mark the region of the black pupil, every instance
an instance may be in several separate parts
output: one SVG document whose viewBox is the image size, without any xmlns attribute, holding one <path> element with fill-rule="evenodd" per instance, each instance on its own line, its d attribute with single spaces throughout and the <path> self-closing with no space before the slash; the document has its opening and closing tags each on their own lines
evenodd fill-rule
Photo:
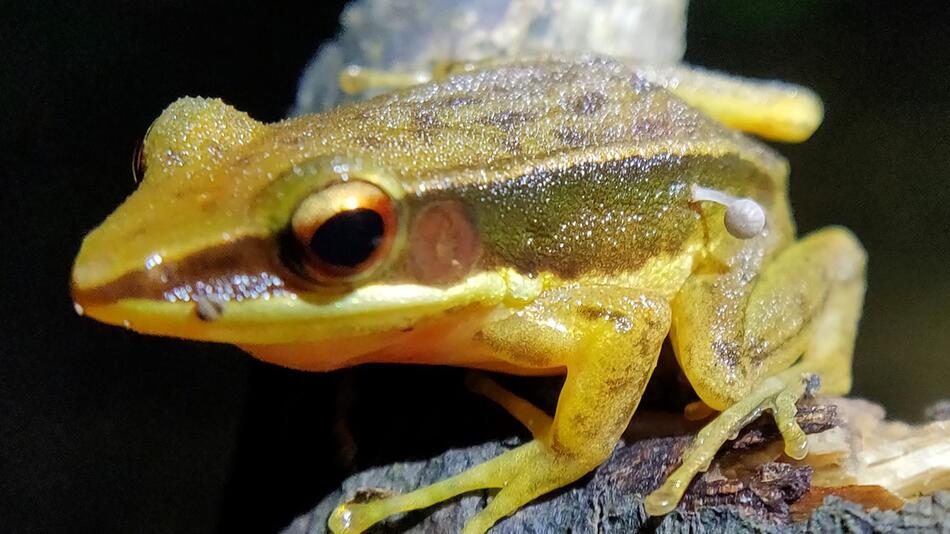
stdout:
<svg viewBox="0 0 950 534">
<path fill-rule="evenodd" d="M 374 210 L 364 208 L 341 212 L 328 219 L 315 231 L 310 241 L 310 249 L 317 258 L 329 265 L 347 268 L 357 267 L 372 255 L 379 245 L 384 233 L 384 222 L 382 216 Z"/>
</svg>

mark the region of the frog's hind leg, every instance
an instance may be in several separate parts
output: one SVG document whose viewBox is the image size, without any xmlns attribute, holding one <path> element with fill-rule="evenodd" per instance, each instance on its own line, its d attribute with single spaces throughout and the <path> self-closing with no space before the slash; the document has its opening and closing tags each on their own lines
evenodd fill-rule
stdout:
<svg viewBox="0 0 950 534">
<path fill-rule="evenodd" d="M 745 397 L 722 412 L 699 432 L 684 453 L 681 465 L 664 481 L 663 485 L 648 496 L 645 503 L 647 513 L 651 515 L 662 515 L 673 510 L 696 474 L 707 470 L 715 454 L 726 441 L 733 438 L 739 431 L 767 410 L 771 411 L 786 443 L 786 452 L 790 457 L 801 459 L 806 453 L 806 436 L 796 422 L 797 407 L 796 402 L 808 389 L 814 375 L 808 375 L 797 365 L 787 371 L 764 381 Z"/>
<path fill-rule="evenodd" d="M 723 412 L 700 432 L 684 454 L 682 464 L 645 502 L 650 515 L 666 514 L 675 507 L 693 476 L 705 470 L 722 444 L 766 410 L 771 412 L 785 441 L 786 455 L 800 459 L 807 453 L 807 439 L 795 420 L 797 399 L 816 385 L 815 376 L 823 382 L 825 393 L 843 394 L 849 390 L 853 345 L 864 294 L 865 253 L 851 233 L 838 227 L 817 232 L 784 250 L 757 277 L 735 270 L 720 274 L 698 274 L 693 277 L 674 300 L 672 338 L 681 366 L 703 402 Z"/>
<path fill-rule="evenodd" d="M 730 127 L 758 135 L 768 139 L 787 142 L 800 142 L 810 137 L 823 121 L 823 105 L 817 95 L 807 88 L 786 83 L 748 79 L 699 68 L 678 65 L 670 67 L 656 67 L 636 66 L 637 72 L 646 79 L 662 86 L 690 104 Z"/>
<path fill-rule="evenodd" d="M 549 430 L 553 421 L 552 417 L 526 400 L 505 389 L 497 383 L 480 372 L 471 372 L 466 377 L 466 386 L 472 391 L 480 394 L 497 403 L 529 430 L 536 439 L 544 438 Z"/>
<path fill-rule="evenodd" d="M 536 497 L 571 483 L 592 470 L 609 456 L 630 420 L 658 358 L 661 345 L 669 330 L 670 312 L 666 300 L 614 287 L 581 287 L 549 290 L 517 314 L 486 325 L 480 335 L 485 347 L 503 360 L 526 367 L 549 369 L 564 367 L 568 371 L 553 420 L 529 425 L 536 439 L 441 482 L 406 494 L 364 503 L 344 503 L 333 512 L 328 525 L 337 533 L 358 533 L 390 515 L 431 506 L 460 494 L 478 489 L 499 489 L 487 506 L 465 525 L 464 534 L 479 534 Z M 515 408 L 511 411 L 525 423 L 538 414 L 512 402 L 517 397 L 482 383 L 474 385 L 502 404 Z"/>
</svg>

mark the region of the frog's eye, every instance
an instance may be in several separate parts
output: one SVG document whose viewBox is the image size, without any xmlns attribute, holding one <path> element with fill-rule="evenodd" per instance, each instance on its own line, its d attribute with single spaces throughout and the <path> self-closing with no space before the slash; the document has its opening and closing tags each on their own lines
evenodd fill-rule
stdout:
<svg viewBox="0 0 950 534">
<path fill-rule="evenodd" d="M 146 160 L 144 150 L 144 141 L 137 145 L 133 153 L 131 165 L 132 167 L 133 179 L 135 183 L 140 183 L 146 173 Z"/>
<path fill-rule="evenodd" d="M 383 190 L 371 183 L 358 180 L 351 180 L 331 185 L 306 197 L 298 206 L 291 217 L 290 230 L 300 257 L 297 263 L 303 274 L 317 283 L 338 283 L 347 282 L 368 275 L 386 259 L 392 247 L 397 227 L 397 203 Z"/>
<path fill-rule="evenodd" d="M 155 124 L 156 120 L 147 129 L 142 139 L 134 150 L 132 158 L 132 165 L 133 179 L 135 183 L 139 183 L 144 178 L 147 167 L 147 160 L 145 152 L 145 145 L 149 135 Z"/>
</svg>

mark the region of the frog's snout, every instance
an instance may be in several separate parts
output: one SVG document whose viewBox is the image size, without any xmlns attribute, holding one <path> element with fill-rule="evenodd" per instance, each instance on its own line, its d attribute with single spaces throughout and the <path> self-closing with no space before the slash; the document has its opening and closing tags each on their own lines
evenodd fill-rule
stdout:
<svg viewBox="0 0 950 534">
<path fill-rule="evenodd" d="M 112 270 L 112 263 L 108 256 L 92 256 L 82 250 L 74 262 L 71 273 L 70 282 L 72 296 L 74 301 L 82 299 L 84 294 L 89 290 L 100 285 L 105 275 Z"/>
<path fill-rule="evenodd" d="M 73 264 L 69 283 L 74 309 L 79 316 L 89 316 L 101 320 L 97 311 L 105 306 L 115 299 L 106 288 L 110 285 L 103 282 L 114 269 L 113 260 L 107 255 L 92 255 L 82 249 Z"/>
</svg>

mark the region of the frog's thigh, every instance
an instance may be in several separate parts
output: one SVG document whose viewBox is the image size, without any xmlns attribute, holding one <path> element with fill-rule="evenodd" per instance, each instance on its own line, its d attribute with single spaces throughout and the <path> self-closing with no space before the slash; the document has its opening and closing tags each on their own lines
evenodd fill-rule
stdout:
<svg viewBox="0 0 950 534">
<path fill-rule="evenodd" d="M 537 497 L 576 480 L 594 468 L 609 455 L 629 421 L 657 360 L 661 344 L 669 329 L 669 309 L 666 301 L 619 288 L 595 287 L 550 290 L 522 312 L 487 326 L 482 333 L 485 343 L 501 358 L 526 367 L 566 367 L 567 375 L 553 420 L 544 432 L 531 441 L 453 477 L 407 494 L 367 503 L 341 505 L 331 517 L 330 526 L 336 532 L 359 532 L 391 514 L 427 507 L 465 492 L 487 488 L 501 488 L 488 505 L 466 525 L 464 533 L 483 533 L 496 522 Z"/>
<path fill-rule="evenodd" d="M 788 367 L 800 357 L 822 376 L 825 392 L 846 393 L 850 386 L 850 365 L 856 328 L 864 296 L 866 256 L 863 249 L 851 233 L 843 228 L 829 228 L 813 233 L 787 248 L 771 261 L 756 278 L 732 273 L 695 275 L 673 301 L 673 323 L 671 336 L 681 367 L 702 400 L 719 411 L 742 398 L 761 380 Z"/>
<path fill-rule="evenodd" d="M 724 412 L 703 429 L 684 454 L 682 465 L 645 501 L 649 514 L 667 513 L 676 505 L 694 474 L 706 470 L 714 454 L 727 439 L 765 410 L 771 411 L 785 440 L 787 455 L 800 459 L 806 452 L 806 437 L 795 421 L 796 403 L 809 385 L 808 375 L 817 374 L 824 383 L 824 392 L 843 394 L 850 388 L 852 350 L 864 293 L 865 251 L 849 231 L 837 227 L 815 232 L 779 254 L 757 279 L 725 273 L 718 275 L 699 275 L 688 283 L 674 301 L 672 339 L 683 370 L 704 402 Z M 800 355 L 800 363 L 792 365 Z"/>
<path fill-rule="evenodd" d="M 699 68 L 678 65 L 670 67 L 637 69 L 639 73 L 651 81 L 666 88 L 688 103 L 730 127 L 755 134 L 768 139 L 790 142 L 804 141 L 817 129 L 823 118 L 823 106 L 817 95 L 809 89 L 790 84 L 741 78 Z"/>
</svg>

